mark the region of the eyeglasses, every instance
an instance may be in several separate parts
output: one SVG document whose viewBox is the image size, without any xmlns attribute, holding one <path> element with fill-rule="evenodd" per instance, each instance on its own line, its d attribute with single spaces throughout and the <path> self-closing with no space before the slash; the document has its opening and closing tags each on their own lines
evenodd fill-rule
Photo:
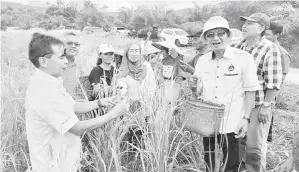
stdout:
<svg viewBox="0 0 299 172">
<path fill-rule="evenodd" d="M 108 52 L 106 53 L 102 53 L 105 55 L 110 55 L 110 56 L 114 55 L 114 52 Z"/>
<path fill-rule="evenodd" d="M 80 45 L 80 43 L 76 42 L 67 42 L 66 44 L 69 46 L 75 45 L 77 47 L 81 46 Z"/>
<path fill-rule="evenodd" d="M 212 33 L 208 33 L 206 34 L 206 38 L 211 39 L 215 37 L 216 34 L 218 38 L 219 36 L 219 38 L 225 36 L 226 34 L 226 32 L 224 31 L 220 31 L 222 32 Z"/>
<path fill-rule="evenodd" d="M 130 49 L 129 51 L 130 53 L 135 52 L 140 52 L 140 49 Z"/>
</svg>

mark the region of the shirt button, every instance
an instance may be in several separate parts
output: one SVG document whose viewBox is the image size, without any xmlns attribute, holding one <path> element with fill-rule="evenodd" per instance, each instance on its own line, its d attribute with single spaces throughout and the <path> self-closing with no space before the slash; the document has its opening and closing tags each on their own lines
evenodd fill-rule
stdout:
<svg viewBox="0 0 299 172">
<path fill-rule="evenodd" d="M 215 87 L 218 88 L 218 86 Z"/>
<path fill-rule="evenodd" d="M 214 97 L 217 99 L 217 96 Z"/>
<path fill-rule="evenodd" d="M 219 66 L 216 67 L 219 68 Z"/>
<path fill-rule="evenodd" d="M 219 78 L 219 76 L 216 77 Z"/>
</svg>

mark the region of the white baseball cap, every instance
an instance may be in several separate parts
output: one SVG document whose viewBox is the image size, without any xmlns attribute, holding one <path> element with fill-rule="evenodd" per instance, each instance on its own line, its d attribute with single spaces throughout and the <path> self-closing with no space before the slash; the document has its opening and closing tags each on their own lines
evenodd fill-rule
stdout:
<svg viewBox="0 0 299 172">
<path fill-rule="evenodd" d="M 213 16 L 215 17 L 211 17 L 204 25 L 203 31 L 201 37 L 201 39 L 205 39 L 204 36 L 205 33 L 210 30 L 217 28 L 223 28 L 227 29 L 231 32 L 228 21 L 224 18 L 220 16 Z"/>
<path fill-rule="evenodd" d="M 112 46 L 111 44 L 102 44 L 99 46 L 98 53 L 102 53 L 113 52 L 114 54 L 115 50 Z"/>
</svg>

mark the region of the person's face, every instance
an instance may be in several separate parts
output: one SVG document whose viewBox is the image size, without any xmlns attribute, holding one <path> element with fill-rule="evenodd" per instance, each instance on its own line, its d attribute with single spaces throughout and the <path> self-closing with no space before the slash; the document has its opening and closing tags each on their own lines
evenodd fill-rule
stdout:
<svg viewBox="0 0 299 172">
<path fill-rule="evenodd" d="M 192 46 L 194 47 L 198 47 L 201 43 L 200 37 L 193 37 L 192 40 Z"/>
<path fill-rule="evenodd" d="M 163 54 L 163 58 L 165 58 L 169 55 L 168 54 L 167 50 L 164 49 L 162 50 L 161 51 L 162 56 Z"/>
<path fill-rule="evenodd" d="M 138 45 L 134 44 L 129 48 L 128 53 L 128 58 L 131 62 L 135 63 L 133 62 L 137 62 L 141 60 L 141 51 Z"/>
<path fill-rule="evenodd" d="M 271 41 L 274 42 L 277 40 L 278 36 L 274 34 L 273 34 L 272 30 L 266 30 L 265 35 L 266 38 Z"/>
<path fill-rule="evenodd" d="M 53 54 L 48 54 L 49 58 L 45 57 L 40 57 L 39 61 L 41 66 L 47 70 L 49 74 L 55 77 L 60 77 L 63 73 L 66 70 L 68 61 L 65 55 L 65 50 L 63 45 L 52 45 Z"/>
<path fill-rule="evenodd" d="M 102 58 L 102 62 L 107 64 L 111 64 L 114 60 L 114 52 L 105 52 L 107 53 L 103 53 L 99 56 Z"/>
<path fill-rule="evenodd" d="M 244 38 L 255 37 L 260 36 L 260 35 L 263 31 L 264 30 L 264 26 L 256 22 L 254 22 L 246 20 L 242 27 L 242 31 L 243 35 Z"/>
<path fill-rule="evenodd" d="M 69 56 L 76 56 L 78 54 L 79 50 L 80 42 L 79 43 L 79 38 L 77 36 L 71 35 L 67 35 L 66 37 L 65 35 L 64 44 L 65 42 L 66 51 L 66 55 Z"/>
<path fill-rule="evenodd" d="M 219 28 L 215 28 L 217 29 L 213 29 L 206 32 L 205 36 L 206 42 L 211 49 L 212 50 L 223 50 L 225 49 L 227 45 L 230 40 L 229 36 L 226 30 L 227 29 Z"/>
</svg>

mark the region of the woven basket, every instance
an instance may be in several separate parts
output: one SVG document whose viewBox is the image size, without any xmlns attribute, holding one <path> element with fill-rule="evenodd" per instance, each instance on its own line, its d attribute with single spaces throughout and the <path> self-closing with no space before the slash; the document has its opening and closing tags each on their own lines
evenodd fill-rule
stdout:
<svg viewBox="0 0 299 172">
<path fill-rule="evenodd" d="M 218 133 L 221 120 L 224 114 L 225 105 L 224 107 L 224 105 L 214 104 L 216 103 L 204 101 L 200 99 L 190 99 L 183 103 L 180 107 L 180 108 L 183 112 L 180 118 L 180 125 L 183 125 L 186 130 L 193 132 L 205 137 L 210 136 L 212 136 Z"/>
</svg>

